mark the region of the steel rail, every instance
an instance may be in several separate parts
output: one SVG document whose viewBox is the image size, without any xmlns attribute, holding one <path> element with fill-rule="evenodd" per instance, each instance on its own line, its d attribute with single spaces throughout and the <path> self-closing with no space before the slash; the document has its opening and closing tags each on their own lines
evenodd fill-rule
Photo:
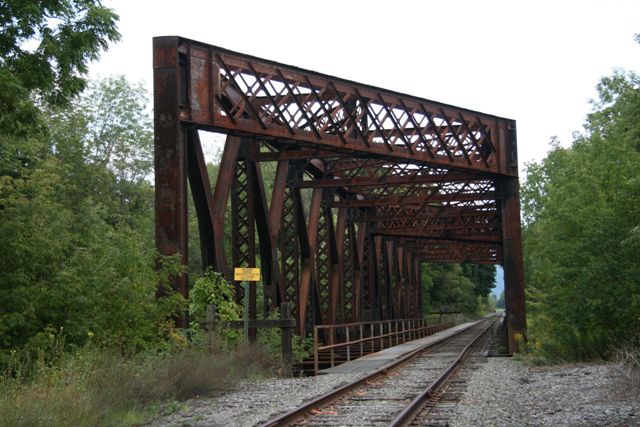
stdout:
<svg viewBox="0 0 640 427">
<path fill-rule="evenodd" d="M 397 359 L 392 362 L 377 369 L 368 374 L 342 386 L 317 397 L 297 407 L 267 421 L 259 425 L 259 427 L 270 427 L 287 425 L 302 417 L 315 408 L 325 405 L 338 399 L 349 392 L 373 379 L 380 377 L 406 364 L 436 345 L 470 330 L 474 326 L 479 325 L 488 319 L 482 319 L 458 331 L 451 335 L 439 338 L 432 342 L 418 348 Z"/>
<path fill-rule="evenodd" d="M 431 396 L 440 389 L 443 384 L 456 372 L 468 355 L 472 347 L 480 338 L 484 336 L 494 322 L 495 322 L 495 317 L 493 322 L 469 344 L 462 350 L 454 362 L 452 362 L 439 378 L 434 381 L 422 392 L 412 400 L 410 404 L 405 407 L 390 423 L 389 427 L 409 426 L 414 419 L 425 406 Z"/>
</svg>

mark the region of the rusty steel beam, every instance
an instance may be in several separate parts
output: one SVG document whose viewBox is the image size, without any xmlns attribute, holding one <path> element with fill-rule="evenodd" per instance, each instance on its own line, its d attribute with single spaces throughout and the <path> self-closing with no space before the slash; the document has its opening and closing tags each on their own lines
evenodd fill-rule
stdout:
<svg viewBox="0 0 640 427">
<path fill-rule="evenodd" d="M 186 98 L 180 109 L 180 120 L 235 135 L 249 135 L 293 141 L 311 146 L 334 148 L 374 156 L 415 161 L 433 165 L 500 175 L 517 175 L 517 169 L 511 169 L 507 163 L 507 141 L 511 120 L 326 75 L 235 52 L 180 37 L 163 37 L 154 39 L 170 48 L 174 55 L 182 59 L 180 89 Z"/>
<path fill-rule="evenodd" d="M 332 158 L 330 159 L 339 158 L 346 158 L 350 157 L 349 154 L 341 154 L 339 153 L 316 149 L 301 149 L 297 150 L 280 151 L 268 152 L 262 152 L 253 154 L 251 160 L 257 162 L 262 162 L 286 160 L 296 160 L 317 159 Z"/>
<path fill-rule="evenodd" d="M 471 223 L 467 224 L 449 223 L 445 223 L 438 221 L 421 221 L 401 220 L 399 221 L 390 221 L 386 223 L 379 223 L 376 229 L 380 231 L 403 230 L 410 231 L 414 230 L 434 232 L 445 232 L 456 231 L 460 233 L 479 233 L 484 235 L 489 234 L 495 234 L 500 236 L 500 223 Z"/>
<path fill-rule="evenodd" d="M 381 231 L 377 230 L 373 233 L 376 235 L 403 238 L 412 238 L 424 240 L 440 240 L 465 243 L 467 242 L 474 243 L 487 243 L 492 244 L 501 242 L 501 237 L 497 234 L 493 235 L 481 234 L 471 235 L 467 233 L 452 233 L 450 232 L 432 233 L 427 230 L 419 230 L 421 229 L 409 230 L 397 230 Z"/>
<path fill-rule="evenodd" d="M 306 180 L 297 185 L 299 188 L 321 188 L 344 187 L 348 188 L 363 187 L 377 187 L 386 185 L 395 186 L 399 186 L 413 184 L 425 184 L 454 183 L 473 182 L 478 181 L 478 177 L 473 175 L 459 173 L 457 174 L 446 174 L 420 175 L 400 176 L 366 177 L 341 178 L 337 177 L 332 179 L 327 178 L 315 180 Z"/>
<path fill-rule="evenodd" d="M 437 243 L 436 241 L 431 245 L 421 245 L 417 243 L 413 243 L 408 246 L 413 253 L 419 258 L 424 261 L 439 262 L 462 262 L 485 263 L 492 263 L 494 264 L 502 262 L 502 249 L 499 245 L 493 244 L 486 244 L 470 243 L 466 245 L 451 245 L 451 242 L 445 242 Z"/>
<path fill-rule="evenodd" d="M 235 175 L 231 185 L 231 217 L 232 231 L 231 235 L 232 251 L 232 267 L 256 267 L 256 192 L 252 191 L 253 183 L 257 177 L 252 175 L 256 172 L 247 159 L 252 148 L 251 141 L 244 139 L 240 143 L 239 155 L 235 167 Z M 249 285 L 249 295 L 245 294 L 241 282 L 234 282 L 236 289 L 236 302 L 248 302 L 248 308 L 249 320 L 257 320 L 257 290 L 255 284 Z M 255 342 L 257 335 L 256 328 L 250 327 L 248 331 L 249 342 Z"/>
<path fill-rule="evenodd" d="M 497 212 L 481 212 L 473 211 L 456 213 L 449 212 L 444 205 L 441 209 L 432 211 L 428 213 L 410 213 L 396 214 L 392 213 L 384 214 L 362 214 L 354 215 L 353 220 L 357 222 L 379 223 L 377 222 L 385 223 L 403 221 L 432 221 L 431 224 L 442 223 L 449 220 L 466 221 L 472 221 L 501 224 L 501 219 Z"/>
<path fill-rule="evenodd" d="M 201 247 L 201 257 L 203 268 L 211 267 L 216 265 L 217 259 L 225 254 L 216 254 L 215 246 L 216 234 L 214 230 L 213 209 L 213 198 L 205 161 L 204 156 L 197 131 L 188 131 L 187 152 L 188 177 L 197 217 L 198 221 L 200 243 Z"/>
<path fill-rule="evenodd" d="M 517 178 L 512 178 L 500 183 L 502 214 L 503 250 L 504 254 L 502 262 L 505 278 L 505 294 L 506 318 L 509 350 L 510 354 L 517 351 L 518 335 L 522 340 L 526 340 L 525 294 L 524 285 L 524 274 L 522 258 L 522 242 L 520 224 L 519 186 Z"/>
<path fill-rule="evenodd" d="M 353 200 L 344 200 L 331 203 L 330 207 L 341 208 L 355 208 L 374 207 L 389 206 L 412 205 L 420 205 L 424 203 L 461 202 L 459 201 L 475 201 L 494 200 L 498 197 L 495 193 L 477 194 L 439 194 L 427 195 L 420 197 L 410 197 L 392 196 L 384 198 L 359 199 Z"/>
<path fill-rule="evenodd" d="M 179 255 L 181 265 L 188 265 L 187 232 L 187 137 L 179 118 L 179 83 L 178 58 L 174 41 L 163 39 L 154 41 L 154 53 L 153 57 L 155 94 L 154 99 L 154 132 L 155 136 L 154 155 L 155 185 L 155 237 L 158 253 L 163 256 Z M 185 272 L 177 277 L 170 278 L 170 285 L 174 291 L 180 292 L 183 296 L 188 297 L 188 279 Z M 176 319 L 179 327 L 186 327 L 188 322 L 186 314 Z M 157 292 L 158 298 L 166 295 L 168 291 L 160 284 Z"/>
</svg>

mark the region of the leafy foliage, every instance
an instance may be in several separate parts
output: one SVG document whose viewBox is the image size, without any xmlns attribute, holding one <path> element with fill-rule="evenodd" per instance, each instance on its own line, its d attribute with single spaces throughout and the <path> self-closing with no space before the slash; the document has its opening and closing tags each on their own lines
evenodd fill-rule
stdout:
<svg viewBox="0 0 640 427">
<path fill-rule="evenodd" d="M 495 266 L 489 265 L 461 264 L 432 264 L 423 264 L 422 274 L 423 296 L 423 312 L 427 313 L 434 310 L 444 312 L 459 312 L 471 314 L 486 310 L 495 310 L 495 304 L 489 301 L 489 295 L 495 284 Z"/>
<path fill-rule="evenodd" d="M 142 118 L 144 101 L 141 89 L 118 78 L 105 80 L 92 86 L 73 106 L 41 108 L 39 124 L 48 123 L 45 131 L 31 130 L 21 139 L 9 137 L 2 150 L 4 154 L 0 179 L 0 230 L 3 240 L 0 251 L 0 364 L 13 350 L 25 348 L 31 354 L 38 351 L 51 333 L 64 334 L 67 345 L 83 345 L 92 334 L 94 342 L 124 351 L 139 349 L 152 345 L 158 339 L 160 318 L 182 304 L 175 297 L 159 306 L 155 300 L 155 291 L 159 278 L 155 268 L 157 254 L 153 251 L 152 220 L 153 195 L 151 186 L 143 178 L 152 173 L 150 160 L 152 142 L 150 121 Z M 122 126 L 101 133 L 95 132 L 95 125 L 115 122 Z M 109 146 L 110 155 L 98 155 L 97 147 Z M 102 106 L 96 109 L 84 108 L 92 103 Z M 137 157 L 129 155 L 132 150 L 138 153 Z"/>
<path fill-rule="evenodd" d="M 280 328 L 262 328 L 257 330 L 257 342 L 261 345 L 271 354 L 276 357 L 282 357 L 282 332 Z M 313 339 L 310 337 L 303 337 L 293 334 L 292 337 L 292 353 L 293 363 L 300 363 L 312 354 L 313 350 Z M 272 309 L 266 318 L 269 319 L 280 319 L 280 309 Z"/>
<path fill-rule="evenodd" d="M 192 319 L 201 321 L 205 319 L 206 306 L 211 304 L 215 305 L 216 311 L 216 318 L 223 321 L 238 320 L 241 318 L 241 308 L 235 301 L 234 296 L 235 294 L 233 286 L 224 278 L 222 274 L 208 268 L 203 275 L 196 279 L 195 284 L 191 292 L 190 305 L 190 314 Z"/>
<path fill-rule="evenodd" d="M 495 287 L 496 269 L 495 265 L 475 264 L 463 263 L 465 264 L 461 264 L 462 273 L 474 283 L 474 293 L 476 296 L 487 297 L 490 295 L 492 289 Z"/>
<path fill-rule="evenodd" d="M 102 6 L 98 0 L 71 0 L 59 1 L 41 0 L 35 1 L 5 0 L 0 5 L 0 81 L 17 91 L 24 90 L 28 92 L 35 91 L 52 104 L 64 104 L 84 89 L 88 62 L 98 59 L 101 51 L 106 50 L 109 42 L 117 41 L 120 37 L 116 27 L 118 17 L 112 10 Z"/>
<path fill-rule="evenodd" d="M 505 307 L 505 295 L 504 290 L 503 290 L 500 295 L 496 302 L 496 307 L 504 309 Z"/>
<path fill-rule="evenodd" d="M 530 333 L 541 341 L 543 350 L 553 357 L 569 359 L 583 359 L 607 355 L 614 344 L 636 334 L 640 324 L 640 271 L 638 237 L 640 209 L 640 79 L 635 74 L 618 71 L 610 77 L 603 78 L 598 87 L 599 99 L 592 102 L 594 110 L 587 118 L 585 134 L 577 135 L 570 148 L 562 148 L 556 142 L 542 163 L 528 165 L 527 179 L 522 192 L 525 220 L 525 265 L 528 287 L 527 291 Z"/>
</svg>

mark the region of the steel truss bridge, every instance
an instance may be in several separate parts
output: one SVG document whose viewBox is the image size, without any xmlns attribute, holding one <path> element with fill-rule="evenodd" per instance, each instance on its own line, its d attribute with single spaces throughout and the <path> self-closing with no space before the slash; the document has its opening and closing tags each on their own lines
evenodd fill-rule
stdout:
<svg viewBox="0 0 640 427">
<path fill-rule="evenodd" d="M 261 267 L 265 308 L 276 307 L 285 300 L 293 305 L 299 335 L 314 325 L 421 316 L 420 265 L 424 262 L 459 262 L 503 264 L 505 275 L 505 294 L 510 352 L 515 349 L 515 335 L 526 332 L 525 318 L 515 121 L 387 90 L 235 52 L 180 37 L 156 37 L 153 42 L 155 150 L 156 240 L 160 255 L 180 254 L 183 265 L 188 263 L 187 197 L 189 184 L 197 215 L 203 267 L 210 266 L 232 280 L 232 266 Z M 227 135 L 215 188 L 210 184 L 198 130 L 221 132 Z M 251 318 L 256 316 L 258 303 L 254 286 L 247 297 L 238 288 L 237 299 L 249 298 Z M 261 167 L 266 162 L 276 162 L 275 181 L 264 182 Z M 188 297 L 188 277 L 184 274 L 173 279 L 173 287 Z M 231 241 L 225 241 L 224 221 L 231 221 Z"/>
</svg>

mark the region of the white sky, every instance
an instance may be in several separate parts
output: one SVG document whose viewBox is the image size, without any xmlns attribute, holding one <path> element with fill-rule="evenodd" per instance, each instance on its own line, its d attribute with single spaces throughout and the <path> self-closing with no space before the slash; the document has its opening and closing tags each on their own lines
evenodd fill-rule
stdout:
<svg viewBox="0 0 640 427">
<path fill-rule="evenodd" d="M 640 72 L 640 46 L 633 39 L 634 33 L 640 33 L 640 1 L 579 1 L 479 1 L 371 1 L 342 0 L 302 1 L 251 0 L 235 1 L 155 0 L 105 0 L 104 4 L 120 14 L 121 42 L 114 45 L 91 69 L 91 77 L 123 74 L 133 81 L 144 80 L 152 97 L 152 36 L 178 35 L 237 51 L 320 72 L 517 120 L 520 168 L 526 161 L 543 159 L 551 136 L 556 135 L 564 145 L 569 145 L 573 131 L 581 131 L 585 115 L 589 112 L 588 99 L 596 97 L 595 86 L 601 77 L 609 74 L 617 67 Z"/>
</svg>

